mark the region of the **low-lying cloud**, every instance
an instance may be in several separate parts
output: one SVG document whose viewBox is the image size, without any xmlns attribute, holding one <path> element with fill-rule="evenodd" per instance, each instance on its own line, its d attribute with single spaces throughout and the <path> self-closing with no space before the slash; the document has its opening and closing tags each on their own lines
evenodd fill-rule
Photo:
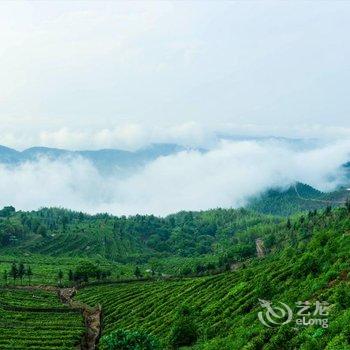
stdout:
<svg viewBox="0 0 350 350">
<path fill-rule="evenodd" d="M 249 197 L 256 195 L 271 187 L 278 186 L 287 186 L 296 181 L 304 182 L 323 190 L 331 190 L 344 181 L 340 166 L 350 160 L 350 142 L 344 141 L 311 150 L 297 151 L 284 142 L 270 141 L 252 141 L 232 142 L 224 141 L 208 152 L 188 151 L 165 157 L 161 157 L 126 177 L 119 174 L 117 170 L 107 175 L 102 175 L 88 160 L 81 158 L 75 158 L 55 160 L 40 159 L 13 167 L 0 164 L 0 206 L 11 205 L 23 210 L 35 209 L 45 206 L 58 206 L 91 213 L 104 212 L 120 215 L 129 215 L 138 213 L 164 215 L 182 210 L 198 210 L 219 207 L 237 207 L 245 205 Z"/>
<path fill-rule="evenodd" d="M 169 125 L 146 123 L 129 123 L 114 125 L 109 124 L 102 128 L 97 125 L 74 128 L 65 127 L 57 129 L 53 128 L 46 129 L 41 126 L 48 122 L 39 118 L 40 129 L 35 128 L 32 117 L 20 119 L 21 127 L 14 126 L 13 120 L 0 118 L 1 122 L 0 138 L 1 144 L 20 150 L 35 146 L 40 146 L 76 150 L 95 150 L 109 148 L 127 150 L 135 150 L 153 143 L 174 143 L 180 145 L 192 147 L 210 148 L 218 144 L 221 138 L 241 139 L 268 138 L 272 135 L 281 138 L 327 141 L 344 140 L 350 140 L 350 127 L 343 127 L 316 125 L 305 125 L 297 124 L 293 126 L 287 125 L 282 126 L 267 124 L 262 125 L 252 124 L 218 123 L 197 123 L 193 121 L 189 121 L 182 123 L 174 123 Z"/>
</svg>

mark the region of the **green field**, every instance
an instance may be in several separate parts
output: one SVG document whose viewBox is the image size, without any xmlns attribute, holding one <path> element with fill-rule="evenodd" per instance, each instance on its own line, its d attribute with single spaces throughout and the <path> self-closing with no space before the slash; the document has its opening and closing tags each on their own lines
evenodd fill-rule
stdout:
<svg viewBox="0 0 350 350">
<path fill-rule="evenodd" d="M 104 316 L 103 334 L 107 334 L 114 329 L 144 330 L 158 337 L 166 349 L 170 331 L 176 319 L 177 311 L 182 304 L 190 305 L 193 310 L 193 319 L 199 330 L 199 338 L 193 349 L 233 350 L 248 349 L 322 349 L 342 350 L 350 349 L 350 285 L 349 281 L 350 263 L 349 257 L 350 247 L 350 220 L 340 211 L 334 213 L 332 217 L 318 217 L 314 227 L 308 222 L 310 240 L 299 238 L 299 243 L 261 259 L 253 259 L 243 268 L 219 275 L 165 282 L 129 283 L 82 288 L 76 298 L 91 305 L 101 303 Z M 259 298 L 271 300 L 276 303 L 280 301 L 288 303 L 294 310 L 296 301 L 308 301 L 313 302 L 327 300 L 332 306 L 329 315 L 329 328 L 324 329 L 318 325 L 305 327 L 296 327 L 294 323 L 271 329 L 264 326 L 258 321 L 257 312 L 263 310 L 259 305 Z"/>
<path fill-rule="evenodd" d="M 1 317 L 0 326 L 0 349 L 16 350 L 33 349 L 58 349 L 63 350 L 74 349 L 79 342 L 85 330 L 83 326 L 83 319 L 79 310 L 73 310 L 62 304 L 59 300 L 56 293 L 34 289 L 26 289 L 0 288 L 0 313 Z"/>
<path fill-rule="evenodd" d="M 73 349 L 81 340 L 86 330 L 80 308 L 96 310 L 98 305 L 102 307 L 101 350 L 108 349 L 102 342 L 115 330 L 149 335 L 159 340 L 160 350 L 181 348 L 199 350 L 299 350 L 350 350 L 350 204 L 339 208 L 300 213 L 288 218 L 266 216 L 245 210 L 214 210 L 196 213 L 182 212 L 164 219 L 152 217 L 115 218 L 111 216 L 91 216 L 58 209 L 47 209 L 36 212 L 25 213 L 6 208 L 0 219 L 0 236 L 2 240 L 0 266 L 2 270 L 0 311 L 2 316 L 0 339 L 0 349 Z M 264 311 L 259 299 L 270 301 L 275 305 L 286 302 L 295 314 L 298 302 L 310 302 L 313 306 L 325 301 L 331 305 L 326 319 L 330 327 L 324 328 L 321 324 L 299 326 L 294 322 L 270 328 L 259 322 L 258 313 Z M 63 273 L 61 286 L 77 286 L 76 310 L 62 304 L 55 293 L 44 290 L 60 285 L 58 271 Z M 90 241 L 90 236 L 95 237 L 97 246 L 88 254 L 81 243 L 68 242 L 77 227 L 84 242 Z M 135 239 L 130 242 L 129 251 L 105 254 L 108 249 L 124 246 L 120 234 L 125 238 L 134 235 Z M 187 337 L 177 331 L 183 326 L 194 330 L 195 339 L 187 342 Z M 28 275 L 18 275 L 21 262 L 32 270 L 31 282 Z M 186 340 L 186 347 L 174 346 L 174 333 Z M 56 245 L 63 244 L 57 254 L 52 250 Z M 155 242 L 159 243 L 158 251 L 152 248 Z M 102 278 L 103 270 L 111 273 Z M 114 242 L 106 251 L 110 239 Z M 15 278 L 11 272 L 17 266 Z M 69 279 L 69 271 L 73 272 L 73 278 Z M 99 227 L 106 228 L 100 232 Z"/>
</svg>

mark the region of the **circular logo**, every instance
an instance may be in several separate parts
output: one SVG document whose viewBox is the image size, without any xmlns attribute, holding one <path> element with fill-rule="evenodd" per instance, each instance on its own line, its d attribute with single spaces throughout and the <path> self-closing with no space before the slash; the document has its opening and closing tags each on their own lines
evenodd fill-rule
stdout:
<svg viewBox="0 0 350 350">
<path fill-rule="evenodd" d="M 259 298 L 260 305 L 266 310 L 258 312 L 258 317 L 261 323 L 267 327 L 271 328 L 279 325 L 283 325 L 291 322 L 293 315 L 291 308 L 286 304 L 282 302 L 278 302 L 279 306 L 272 305 L 271 301 L 264 300 Z"/>
</svg>

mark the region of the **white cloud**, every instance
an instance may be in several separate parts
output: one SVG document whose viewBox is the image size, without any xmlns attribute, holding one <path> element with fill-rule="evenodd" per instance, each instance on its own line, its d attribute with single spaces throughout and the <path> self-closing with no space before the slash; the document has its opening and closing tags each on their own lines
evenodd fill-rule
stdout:
<svg viewBox="0 0 350 350">
<path fill-rule="evenodd" d="M 24 164 L 13 169 L 0 165 L 0 206 L 12 204 L 19 209 L 34 209 L 44 206 L 60 206 L 77 210 L 82 210 L 90 213 L 107 212 L 120 215 L 125 214 L 148 213 L 163 215 L 182 210 L 195 210 L 219 207 L 235 207 L 244 205 L 249 197 L 257 194 L 272 186 L 286 186 L 294 181 L 301 181 L 325 190 L 333 189 L 343 178 L 338 166 L 349 160 L 350 142 L 338 142 L 326 147 L 305 151 L 295 151 L 283 142 L 270 141 L 258 142 L 223 142 L 215 148 L 204 154 L 195 151 L 159 158 L 137 172 L 126 178 L 120 177 L 117 172 L 106 176 L 101 175 L 90 163 L 81 158 L 56 161 L 41 160 Z"/>
<path fill-rule="evenodd" d="M 183 145 L 207 147 L 211 145 L 211 141 L 215 138 L 215 132 L 205 127 L 192 122 L 185 123 L 166 127 L 134 123 L 121 124 L 115 127 L 100 129 L 83 128 L 79 129 L 60 128 L 56 130 L 52 130 L 42 131 L 36 134 L 29 133 L 24 127 L 22 131 L 0 131 L 0 136 L 1 144 L 21 150 L 33 146 L 44 146 L 78 150 L 85 149 L 99 149 L 112 148 L 132 150 L 144 147 L 152 143 L 175 143 Z"/>
<path fill-rule="evenodd" d="M 163 127 L 194 121 L 198 124 L 235 124 L 239 130 L 264 123 L 269 134 L 276 134 L 281 129 L 299 125 L 299 132 L 303 135 L 303 123 L 310 127 L 316 124 L 334 126 L 333 134 L 341 133 L 341 128 L 349 128 L 349 105 L 346 93 L 349 79 L 348 61 L 350 49 L 346 34 L 349 30 L 350 3 L 342 2 L 296 2 L 202 2 L 90 1 L 69 2 L 59 1 L 4 2 L 0 4 L 0 117 L 1 131 L 9 132 L 6 124 L 11 124 L 13 129 L 22 130 L 26 119 L 25 137 L 19 136 L 24 148 L 25 138 L 37 141 L 40 134 L 57 133 L 63 128 L 76 133 L 116 129 L 123 124 L 159 125 Z M 318 134 L 323 132 L 314 127 L 313 132 Z M 71 143 L 78 148 L 78 140 Z"/>
<path fill-rule="evenodd" d="M 87 150 L 111 148 L 130 150 L 138 149 L 153 143 L 175 143 L 180 145 L 210 149 L 217 144 L 218 140 L 223 136 L 264 137 L 278 136 L 282 137 L 304 139 L 318 139 L 321 143 L 338 140 L 350 140 L 350 128 L 342 127 L 314 125 L 296 125 L 292 127 L 281 127 L 274 125 L 267 125 L 220 123 L 202 124 L 191 121 L 175 124 L 164 125 L 127 122 L 105 128 L 95 128 L 84 125 L 79 128 L 70 128 L 66 127 L 46 129 L 36 132 L 30 131 L 30 120 L 24 117 L 21 121 L 22 128 L 18 129 L 12 127 L 9 120 L 4 123 L 0 133 L 0 145 L 11 147 L 21 150 L 34 146 L 54 147 L 75 150 L 89 149 Z"/>
</svg>

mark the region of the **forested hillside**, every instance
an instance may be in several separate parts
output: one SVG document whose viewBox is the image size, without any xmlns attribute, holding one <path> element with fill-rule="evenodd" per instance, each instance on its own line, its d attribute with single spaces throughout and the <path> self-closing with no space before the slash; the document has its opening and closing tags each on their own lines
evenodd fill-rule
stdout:
<svg viewBox="0 0 350 350">
<path fill-rule="evenodd" d="M 136 260 L 141 261 L 147 259 L 151 256 L 178 256 L 182 257 L 203 255 L 217 252 L 223 246 L 227 246 L 237 233 L 259 225 L 277 223 L 281 220 L 243 209 L 219 209 L 200 212 L 183 212 L 163 218 L 152 216 L 115 217 L 107 214 L 103 214 L 91 216 L 62 209 L 43 209 L 33 212 L 17 212 L 11 207 L 6 207 L 0 213 L 0 239 L 3 252 L 10 252 L 17 251 L 50 255 L 55 256 L 97 256 L 122 262 Z"/>
<path fill-rule="evenodd" d="M 247 208 L 261 213 L 284 216 L 289 216 L 299 212 L 322 209 L 330 205 L 335 206 L 342 206 L 350 195 L 350 193 L 348 189 L 344 187 L 332 192 L 324 193 L 308 185 L 300 183 L 296 183 L 296 184 L 286 189 L 280 188 L 271 189 L 259 196 L 252 198 L 247 206 Z"/>
<path fill-rule="evenodd" d="M 218 209 L 200 212 L 182 212 L 163 218 L 152 216 L 115 217 L 107 214 L 91 215 L 54 208 L 30 212 L 17 211 L 12 207 L 5 207 L 0 212 L 0 222 L 2 286 L 3 299 L 0 309 L 5 320 L 14 319 L 13 328 L 5 328 L 0 342 L 4 348 L 72 348 L 81 341 L 83 332 L 80 310 L 68 308 L 58 302 L 57 298 L 40 290 L 48 286 L 57 290 L 79 288 L 74 301 L 93 307 L 100 304 L 102 308 L 102 336 L 99 349 L 125 349 L 111 344 L 115 342 L 141 341 L 151 345 L 138 348 L 143 350 L 188 349 L 214 350 L 269 349 L 311 349 L 343 350 L 350 349 L 350 287 L 349 283 L 350 263 L 350 201 L 334 209 L 329 205 L 324 209 L 302 212 L 287 218 L 266 215 L 245 209 Z M 322 302 L 330 303 L 326 327 L 321 319 L 315 324 L 296 325 L 295 320 L 269 327 L 260 322 L 258 315 L 267 307 L 286 305 L 297 316 L 298 302 L 311 303 L 312 307 Z M 300 197 L 309 195 L 299 190 Z M 27 290 L 33 291 L 33 301 Z M 32 329 L 39 329 L 39 334 L 33 333 Z M 19 334 L 20 338 L 14 338 L 14 332 Z M 310 197 L 318 194 L 311 190 Z M 277 313 L 277 321 L 283 316 Z M 45 312 L 45 326 L 42 320 Z"/>
<path fill-rule="evenodd" d="M 350 207 L 319 213 L 313 213 L 306 217 L 302 216 L 287 223 L 285 227 L 267 229 L 266 236 L 272 243 L 270 253 L 264 257 L 248 260 L 235 271 L 213 276 L 164 282 L 164 281 L 143 283 L 139 282 L 90 287 L 84 288 L 78 292 L 77 298 L 93 305 L 100 302 L 104 311 L 104 325 L 101 349 L 109 349 L 109 333 L 117 329 L 123 329 L 146 332 L 158 338 L 161 349 L 186 345 L 192 349 L 232 350 L 265 349 L 277 350 L 288 349 L 310 349 L 345 350 L 350 348 L 350 262 L 349 258 L 350 246 Z M 295 320 L 268 328 L 259 321 L 258 312 L 265 310 L 260 306 L 259 299 L 271 301 L 275 306 L 282 302 L 290 306 L 295 315 L 298 310 L 298 302 L 309 302 L 313 313 L 316 314 L 314 307 L 318 302 L 329 302 L 329 313 L 320 317 L 327 320 L 313 325 L 296 325 Z"/>
</svg>

